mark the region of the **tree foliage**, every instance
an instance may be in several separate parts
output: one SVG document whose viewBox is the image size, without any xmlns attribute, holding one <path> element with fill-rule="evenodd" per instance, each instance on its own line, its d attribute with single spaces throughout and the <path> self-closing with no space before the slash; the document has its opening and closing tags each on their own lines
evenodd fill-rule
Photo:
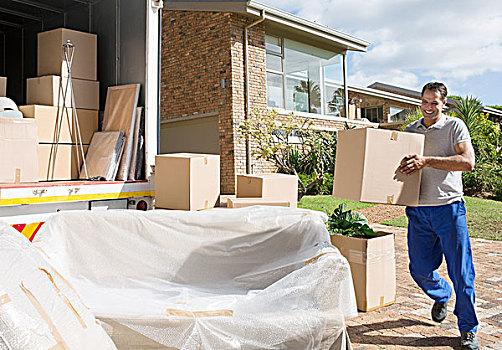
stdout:
<svg viewBox="0 0 502 350">
<path fill-rule="evenodd" d="M 303 196 L 313 188 L 325 182 L 330 173 L 334 172 L 334 163 L 336 148 L 336 140 L 333 134 L 323 131 L 315 130 L 309 120 L 302 123 L 297 122 L 292 118 L 287 118 L 283 121 L 279 121 L 277 112 L 273 110 L 264 113 L 254 110 L 250 117 L 240 125 L 240 133 L 254 144 L 251 154 L 258 159 L 262 159 L 273 163 L 279 172 L 297 175 L 299 179 L 299 197 Z"/>
</svg>

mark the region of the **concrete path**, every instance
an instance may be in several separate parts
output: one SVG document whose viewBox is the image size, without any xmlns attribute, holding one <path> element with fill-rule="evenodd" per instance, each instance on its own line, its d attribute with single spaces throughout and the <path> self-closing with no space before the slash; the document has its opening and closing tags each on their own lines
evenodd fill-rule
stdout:
<svg viewBox="0 0 502 350">
<path fill-rule="evenodd" d="M 445 321 L 439 325 L 430 319 L 430 310 L 433 303 L 416 285 L 409 274 L 406 238 L 406 229 L 376 225 L 372 225 L 384 230 L 394 232 L 395 236 L 397 283 L 397 299 L 395 304 L 367 313 L 359 313 L 358 317 L 347 321 L 348 330 L 354 350 L 379 349 L 460 349 L 459 342 L 459 333 L 456 323 L 456 318 L 452 313 L 454 306 L 454 297 L 449 303 L 449 313 Z M 502 350 L 502 242 L 479 239 L 471 239 L 476 273 L 476 300 L 477 314 L 480 324 L 478 331 L 478 338 L 482 349 L 489 350 Z M 439 271 L 442 276 L 447 278 L 446 267 L 444 262 Z"/>
</svg>

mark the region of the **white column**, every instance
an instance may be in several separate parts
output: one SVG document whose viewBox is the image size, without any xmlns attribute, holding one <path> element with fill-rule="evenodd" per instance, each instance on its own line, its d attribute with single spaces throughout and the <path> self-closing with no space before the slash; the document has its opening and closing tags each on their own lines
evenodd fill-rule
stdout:
<svg viewBox="0 0 502 350">
<path fill-rule="evenodd" d="M 145 157 L 147 178 L 151 173 L 151 165 L 155 165 L 155 155 L 157 155 L 158 146 L 160 141 L 158 135 L 159 129 L 158 110 L 160 94 L 159 93 L 159 82 L 158 78 L 159 74 L 159 13 L 160 9 L 158 7 L 160 1 L 148 0 L 146 2 L 146 60 L 145 99 Z"/>
</svg>

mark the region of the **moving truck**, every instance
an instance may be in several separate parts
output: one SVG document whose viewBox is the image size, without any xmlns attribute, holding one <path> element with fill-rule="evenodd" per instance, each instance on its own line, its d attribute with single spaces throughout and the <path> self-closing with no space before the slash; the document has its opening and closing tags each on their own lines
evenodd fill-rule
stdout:
<svg viewBox="0 0 502 350">
<path fill-rule="evenodd" d="M 145 126 L 145 178 L 137 181 L 52 181 L 26 183 L 0 184 L 0 219 L 17 226 L 20 231 L 31 223 L 43 222 L 48 215 L 59 210 L 98 209 L 137 209 L 144 210 L 152 208 L 154 195 L 154 183 L 153 166 L 159 149 L 160 73 L 160 42 L 162 1 L 148 0 L 54 0 L 50 1 L 26 0 L 15 0 L 4 3 L 0 25 L 0 45 L 3 49 L 3 54 L 0 58 L 0 76 L 7 77 L 6 95 L 19 106 L 26 105 L 26 79 L 37 77 L 37 34 L 59 28 L 65 28 L 97 35 L 97 80 L 99 84 L 99 119 L 102 119 L 108 87 L 135 83 L 141 85 L 138 106 L 144 106 Z M 34 232 L 24 232 L 28 237 Z M 36 230 L 37 225 L 32 225 L 32 231 Z"/>
</svg>

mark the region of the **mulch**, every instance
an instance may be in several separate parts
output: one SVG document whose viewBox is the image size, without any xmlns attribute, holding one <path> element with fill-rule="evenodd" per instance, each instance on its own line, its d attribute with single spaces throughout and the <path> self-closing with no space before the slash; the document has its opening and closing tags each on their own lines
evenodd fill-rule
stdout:
<svg viewBox="0 0 502 350">
<path fill-rule="evenodd" d="M 381 223 L 398 217 L 405 216 L 405 206 L 389 205 L 385 205 L 381 204 L 374 206 L 365 208 L 357 210 L 356 211 L 361 213 L 367 218 L 369 223 Z"/>
</svg>

